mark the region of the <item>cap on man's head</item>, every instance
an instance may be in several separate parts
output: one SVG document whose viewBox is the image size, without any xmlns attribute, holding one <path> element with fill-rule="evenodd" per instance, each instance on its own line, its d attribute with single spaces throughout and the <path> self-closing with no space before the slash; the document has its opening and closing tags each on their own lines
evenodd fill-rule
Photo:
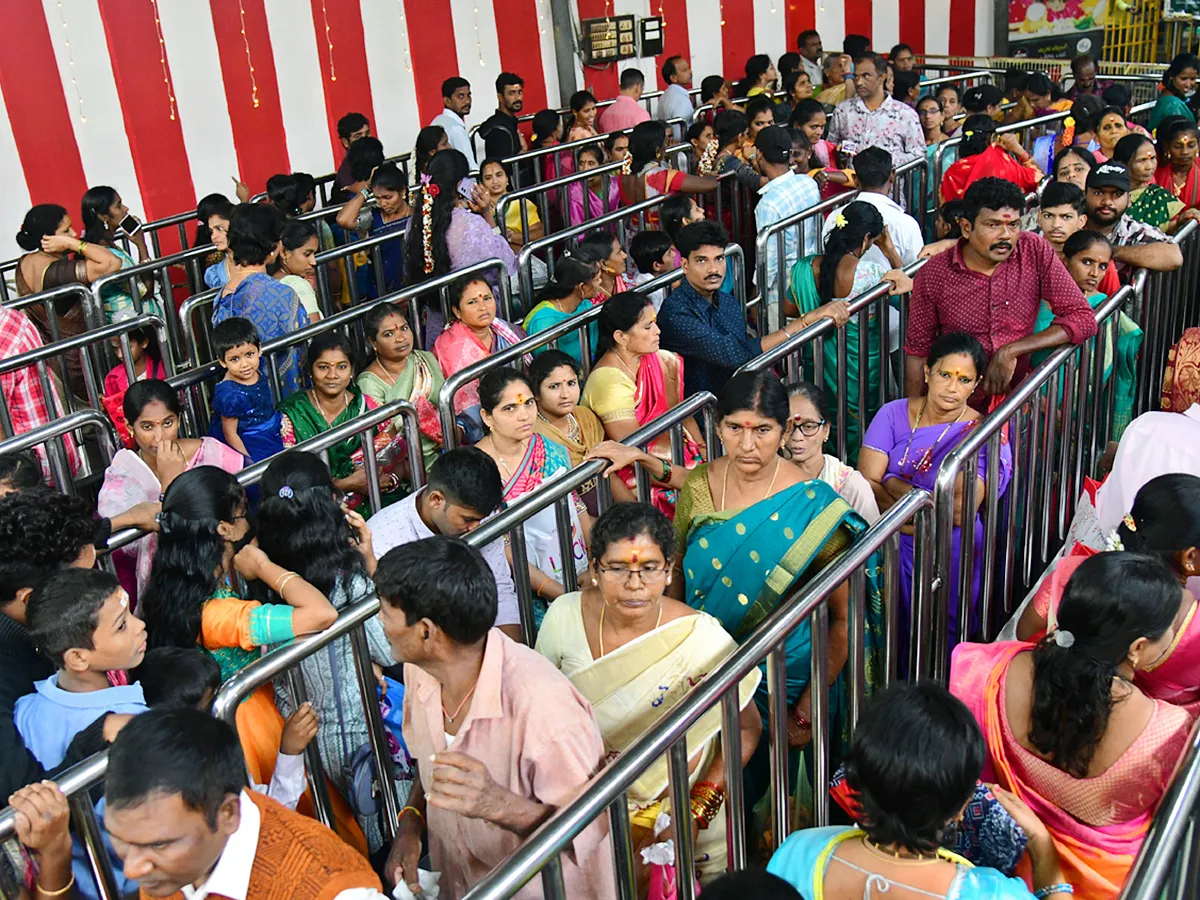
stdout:
<svg viewBox="0 0 1200 900">
<path fill-rule="evenodd" d="M 770 125 L 760 130 L 755 139 L 755 147 L 764 160 L 773 164 L 787 164 L 790 160 L 792 141 L 785 128 L 777 125 Z"/>
<path fill-rule="evenodd" d="M 1086 183 L 1087 189 L 1098 188 L 1115 188 L 1128 193 L 1131 188 L 1131 180 L 1126 166 L 1116 162 L 1105 162 L 1091 171 L 1087 178 Z"/>
</svg>

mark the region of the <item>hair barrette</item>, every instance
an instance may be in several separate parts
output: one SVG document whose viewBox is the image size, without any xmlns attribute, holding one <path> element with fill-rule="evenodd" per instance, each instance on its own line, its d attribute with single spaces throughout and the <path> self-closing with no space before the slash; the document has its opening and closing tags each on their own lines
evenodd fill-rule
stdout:
<svg viewBox="0 0 1200 900">
<path fill-rule="evenodd" d="M 278 497 L 285 499 L 292 499 L 294 496 L 294 491 L 289 485 L 283 485 L 278 492 Z"/>
<path fill-rule="evenodd" d="M 1136 523 L 1131 513 L 1127 513 L 1123 518 L 1123 522 L 1129 531 L 1136 533 L 1137 529 Z"/>
<path fill-rule="evenodd" d="M 1059 647 L 1065 649 L 1071 648 L 1075 642 L 1075 638 L 1072 632 L 1064 629 L 1056 629 L 1051 636 L 1054 643 Z"/>
</svg>

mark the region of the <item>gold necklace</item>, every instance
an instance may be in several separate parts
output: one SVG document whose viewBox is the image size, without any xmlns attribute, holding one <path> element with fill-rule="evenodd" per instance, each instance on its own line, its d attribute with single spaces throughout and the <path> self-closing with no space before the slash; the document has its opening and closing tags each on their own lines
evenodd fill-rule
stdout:
<svg viewBox="0 0 1200 900">
<path fill-rule="evenodd" d="M 724 511 L 728 476 L 732 463 L 729 463 L 725 469 L 722 482 L 721 500 L 718 508 Z M 762 499 L 764 500 L 770 497 L 778 474 L 782 458 L 777 456 L 775 469 L 767 489 Z"/>
<path fill-rule="evenodd" d="M 960 421 L 967 409 L 965 405 L 956 418 L 947 424 L 932 446 L 924 452 L 921 458 L 914 466 L 914 473 L 926 471 L 932 459 L 934 451 L 951 428 Z M 905 451 L 900 462 L 899 468 L 902 474 L 908 461 L 909 453 L 916 431 L 920 426 L 920 422 L 926 409 L 928 400 L 926 399 L 920 408 L 916 422 L 913 427 L 906 444 Z"/>
<path fill-rule="evenodd" d="M 317 397 L 315 390 L 309 389 L 308 393 L 310 399 L 314 406 L 328 423 L 332 421 Z M 334 412 L 333 418 L 336 419 L 344 410 L 348 408 L 350 401 L 349 392 L 343 392 L 343 404 L 341 409 Z"/>
<path fill-rule="evenodd" d="M 382 374 L 383 378 L 390 387 L 394 386 L 400 374 L 403 374 L 407 366 L 407 358 L 405 361 L 405 366 L 394 376 L 392 376 L 382 362 L 377 358 L 374 364 Z"/>
<path fill-rule="evenodd" d="M 599 620 L 598 635 L 599 657 L 605 656 L 603 637 L 603 628 L 605 613 L 608 605 L 602 596 L 601 601 L 603 605 L 600 614 Z M 657 619 L 653 630 L 656 630 L 661 624 L 663 612 L 663 601 L 660 597 Z"/>
<path fill-rule="evenodd" d="M 512 473 L 508 463 L 499 449 L 495 442 L 494 437 L 488 434 L 488 439 L 496 453 L 497 459 L 500 465 L 511 478 Z M 521 447 L 522 447 L 520 456 L 523 458 L 528 449 L 525 441 L 521 441 Z"/>
<path fill-rule="evenodd" d="M 619 364 L 636 383 L 636 375 L 632 369 L 627 365 L 621 356 L 619 351 L 615 346 L 612 352 Z"/>
</svg>

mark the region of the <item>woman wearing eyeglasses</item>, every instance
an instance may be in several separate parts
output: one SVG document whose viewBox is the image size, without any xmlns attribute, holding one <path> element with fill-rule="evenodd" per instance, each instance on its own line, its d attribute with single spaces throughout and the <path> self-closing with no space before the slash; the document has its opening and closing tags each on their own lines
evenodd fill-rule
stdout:
<svg viewBox="0 0 1200 900">
<path fill-rule="evenodd" d="M 833 455 L 822 452 L 830 436 L 830 413 L 825 393 L 817 386 L 806 380 L 788 387 L 790 415 L 785 453 L 800 469 L 806 480 L 820 480 L 830 485 L 871 525 L 878 520 L 880 513 L 872 488 L 862 474 Z"/>
<path fill-rule="evenodd" d="M 558 667 L 590 702 L 610 757 L 622 752 L 690 693 L 690 688 L 718 667 L 737 647 L 718 620 L 666 595 L 675 541 L 673 527 L 664 514 L 648 504 L 622 503 L 610 507 L 593 525 L 590 570 L 582 579 L 584 590 L 560 596 L 549 608 L 539 633 L 536 649 Z M 691 801 L 689 814 L 700 880 L 723 873 L 726 866 L 725 789 L 719 708 L 714 708 L 688 731 L 687 744 L 691 761 Z M 669 836 L 654 837 L 653 827 L 668 789 L 666 757 L 655 762 L 629 790 L 628 799 L 636 849 Z M 762 675 L 756 668 L 744 678 L 739 688 L 741 765 L 747 763 L 758 744 L 763 723 L 752 701 Z"/>
</svg>

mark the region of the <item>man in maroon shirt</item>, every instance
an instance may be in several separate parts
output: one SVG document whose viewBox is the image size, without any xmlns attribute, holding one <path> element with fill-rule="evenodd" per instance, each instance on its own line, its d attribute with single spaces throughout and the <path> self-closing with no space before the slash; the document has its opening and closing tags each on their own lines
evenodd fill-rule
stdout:
<svg viewBox="0 0 1200 900">
<path fill-rule="evenodd" d="M 1003 394 L 1024 378 L 1029 369 L 1029 353 L 1069 343 L 1080 343 L 1097 332 L 1093 311 L 1048 242 L 1039 235 L 1020 232 L 1019 221 L 1025 207 L 1023 195 L 1016 185 L 1000 178 L 981 178 L 964 193 L 963 239 L 953 248 L 934 256 L 915 277 L 910 302 L 906 344 L 905 388 L 908 396 L 920 396 L 923 384 L 923 365 L 934 339 L 944 334 L 961 330 L 972 334 L 980 341 L 990 358 L 980 389 L 985 396 Z M 1044 331 L 1032 332 L 1043 299 L 1056 317 Z"/>
</svg>

